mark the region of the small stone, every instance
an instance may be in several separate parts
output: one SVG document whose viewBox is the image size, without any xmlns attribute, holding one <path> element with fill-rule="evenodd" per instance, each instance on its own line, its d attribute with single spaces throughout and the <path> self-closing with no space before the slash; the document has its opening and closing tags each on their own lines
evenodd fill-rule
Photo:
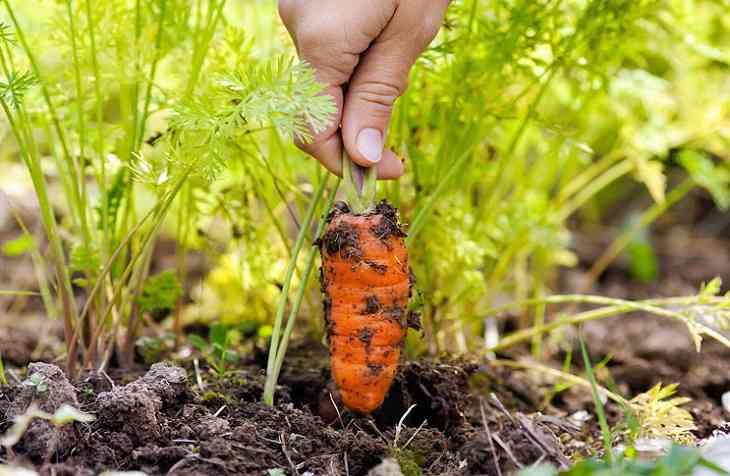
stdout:
<svg viewBox="0 0 730 476">
<path fill-rule="evenodd" d="M 385 458 L 381 463 L 371 469 L 367 474 L 367 476 L 404 476 L 398 463 L 395 459 L 389 458 Z"/>
<path fill-rule="evenodd" d="M 593 417 L 588 412 L 584 410 L 580 410 L 572 414 L 568 418 L 568 420 L 575 424 L 579 427 L 582 427 L 584 423 Z"/>
<path fill-rule="evenodd" d="M 667 453 L 671 446 L 671 440 L 660 438 L 638 438 L 635 443 L 634 446 L 638 454 L 638 458 L 642 460 L 647 460 L 654 459 Z"/>
<path fill-rule="evenodd" d="M 721 398 L 722 404 L 724 409 L 726 413 L 730 416 L 730 391 L 724 393 Z"/>
<path fill-rule="evenodd" d="M 730 471 L 730 436 L 713 438 L 707 445 L 703 447 L 701 451 L 704 458 L 710 462 L 718 466 L 726 471 Z M 694 471 L 690 476 L 714 476 L 718 473 L 706 468 L 698 467 Z"/>
</svg>

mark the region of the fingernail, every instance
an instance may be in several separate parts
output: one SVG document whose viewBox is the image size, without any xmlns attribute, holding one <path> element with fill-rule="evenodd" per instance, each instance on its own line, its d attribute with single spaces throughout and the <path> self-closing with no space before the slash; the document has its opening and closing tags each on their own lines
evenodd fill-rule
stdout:
<svg viewBox="0 0 730 476">
<path fill-rule="evenodd" d="M 356 145 L 359 152 L 361 154 L 369 161 L 373 163 L 376 163 L 380 161 L 382 157 L 383 147 L 383 141 L 381 132 L 372 128 L 365 128 L 360 131 L 356 140 Z"/>
</svg>

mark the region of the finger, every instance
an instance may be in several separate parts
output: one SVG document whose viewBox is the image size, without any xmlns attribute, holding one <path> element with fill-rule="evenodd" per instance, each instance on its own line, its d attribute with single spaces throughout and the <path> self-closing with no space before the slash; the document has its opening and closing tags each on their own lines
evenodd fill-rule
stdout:
<svg viewBox="0 0 730 476">
<path fill-rule="evenodd" d="M 339 132 L 337 132 L 325 140 L 303 144 L 296 144 L 300 149 L 313 157 L 321 163 L 327 170 L 341 177 L 341 166 L 342 144 L 341 138 Z"/>
<path fill-rule="evenodd" d="M 304 144 L 300 146 L 303 151 L 316 158 L 326 169 L 338 176 L 342 177 L 342 142 L 339 134 L 334 134 L 331 138 L 325 141 L 317 143 Z M 402 176 L 404 172 L 404 166 L 401 160 L 390 150 L 386 150 L 381 161 L 376 165 L 378 170 L 378 178 L 383 180 L 396 179 Z"/>
<path fill-rule="evenodd" d="M 341 88 L 336 86 L 330 86 L 322 94 L 328 94 L 332 97 L 336 107 L 336 111 L 330 124 L 323 130 L 316 133 L 310 130 L 312 134 L 311 140 L 305 143 L 295 138 L 295 144 L 302 150 L 311 155 L 323 164 L 328 170 L 332 171 L 341 160 L 341 156 L 342 144 L 340 132 L 340 127 L 343 99 L 343 93 Z"/>
<path fill-rule="evenodd" d="M 413 0 L 408 2 L 402 2 L 387 26 L 367 51 L 363 53 L 350 81 L 344 101 L 344 108 L 342 116 L 342 132 L 344 144 L 353 161 L 363 166 L 370 166 L 381 161 L 385 157 L 384 146 L 394 104 L 407 87 L 409 72 L 417 57 L 433 38 L 437 32 L 449 0 Z"/>
<path fill-rule="evenodd" d="M 404 172 L 404 166 L 402 161 L 391 151 L 386 149 L 383 153 L 381 161 L 376 164 L 378 171 L 378 178 L 387 180 L 390 179 L 396 179 L 402 176 Z"/>
</svg>

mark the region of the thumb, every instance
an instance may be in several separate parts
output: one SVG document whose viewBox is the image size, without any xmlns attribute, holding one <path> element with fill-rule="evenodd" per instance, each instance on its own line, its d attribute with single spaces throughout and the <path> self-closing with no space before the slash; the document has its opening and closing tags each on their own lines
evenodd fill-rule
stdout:
<svg viewBox="0 0 730 476">
<path fill-rule="evenodd" d="M 391 49 L 387 49 L 385 44 L 375 42 L 363 56 L 348 85 L 344 103 L 342 121 L 342 137 L 346 149 L 353 160 L 363 166 L 371 166 L 382 159 L 385 141 L 395 101 L 401 96 L 407 87 L 409 71 L 417 55 Z"/>
<path fill-rule="evenodd" d="M 361 56 L 360 61 L 353 73 L 349 82 L 344 100 L 342 120 L 342 136 L 345 148 L 352 159 L 361 166 L 370 166 L 393 153 L 383 150 L 394 104 L 407 88 L 409 72 L 418 56 L 433 38 L 438 30 L 447 1 L 441 0 L 435 3 L 443 3 L 443 8 L 436 8 L 428 3 L 434 0 L 417 0 L 409 2 L 402 2 L 392 19 L 379 36 Z"/>
</svg>

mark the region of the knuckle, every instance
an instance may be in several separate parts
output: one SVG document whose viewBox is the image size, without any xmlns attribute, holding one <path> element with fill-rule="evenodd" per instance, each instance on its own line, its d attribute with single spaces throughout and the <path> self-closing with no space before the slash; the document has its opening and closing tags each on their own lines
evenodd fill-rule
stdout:
<svg viewBox="0 0 730 476">
<path fill-rule="evenodd" d="M 358 97 L 363 101 L 391 110 L 395 101 L 403 94 L 407 85 L 405 81 L 400 84 L 395 84 L 390 82 L 376 81 L 369 81 L 363 83 L 358 86 L 355 92 Z"/>
<path fill-rule="evenodd" d="M 421 37 L 423 41 L 426 45 L 430 43 L 435 37 L 440 29 L 442 25 L 442 19 L 443 15 L 439 14 L 433 14 L 433 13 L 425 16 L 423 20 L 421 31 Z"/>
<path fill-rule="evenodd" d="M 297 42 L 303 51 L 308 51 L 317 50 L 322 43 L 324 35 L 323 31 L 318 31 L 313 27 L 306 24 L 301 24 L 297 29 L 296 34 Z"/>
<path fill-rule="evenodd" d="M 306 22 L 298 26 L 296 33 L 296 41 L 301 57 L 315 67 L 320 75 L 326 78 L 329 83 L 336 84 L 342 84 L 348 80 L 358 61 L 357 55 L 343 52 L 341 42 L 337 36 L 337 32 L 333 30 L 326 25 L 322 25 L 316 22 Z"/>
<path fill-rule="evenodd" d="M 328 50 L 333 50 L 332 46 L 337 44 L 337 39 L 332 29 L 329 25 L 323 23 L 317 19 L 309 18 L 299 23 L 296 33 L 297 40 L 303 50 L 311 51 Z"/>
</svg>

